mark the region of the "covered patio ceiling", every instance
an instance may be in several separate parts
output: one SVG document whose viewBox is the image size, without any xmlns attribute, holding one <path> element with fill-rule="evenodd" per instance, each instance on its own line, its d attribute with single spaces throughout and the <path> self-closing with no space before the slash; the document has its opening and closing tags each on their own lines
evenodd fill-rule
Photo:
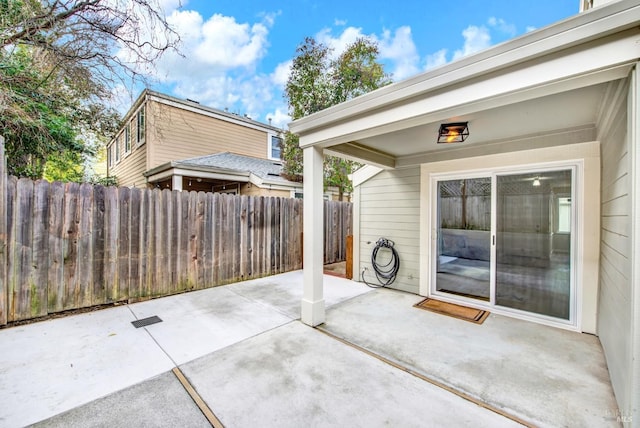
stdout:
<svg viewBox="0 0 640 428">
<path fill-rule="evenodd" d="M 327 147 L 325 150 L 334 154 L 343 155 L 358 151 L 377 153 L 395 161 L 395 166 L 409 165 L 421 161 L 424 157 L 449 152 L 467 151 L 471 147 L 481 146 L 543 135 L 568 133 L 578 130 L 594 130 L 600 104 L 606 92 L 607 83 L 590 86 L 519 103 L 451 117 L 435 122 L 429 122 L 363 138 L 353 142 Z M 470 136 L 462 143 L 437 144 L 439 125 L 446 122 L 469 122 Z"/>
</svg>

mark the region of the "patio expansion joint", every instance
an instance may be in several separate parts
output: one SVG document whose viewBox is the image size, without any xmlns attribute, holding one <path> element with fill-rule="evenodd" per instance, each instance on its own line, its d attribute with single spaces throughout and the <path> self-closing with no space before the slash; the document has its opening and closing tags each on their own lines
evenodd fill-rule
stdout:
<svg viewBox="0 0 640 428">
<path fill-rule="evenodd" d="M 211 425 L 213 428 L 225 428 L 222 423 L 196 390 L 183 373 L 178 367 L 174 367 L 172 372 L 197 406 Z"/>
<path fill-rule="evenodd" d="M 429 383 L 437 387 L 445 390 L 478 406 L 500 415 L 524 426 L 531 428 L 536 427 L 532 423 L 483 401 L 463 391 L 448 385 L 389 359 L 370 350 L 347 340 L 330 332 L 321 326 L 318 326 L 313 328 L 333 339 L 338 341 L 382 362 L 407 373 L 421 380 Z"/>
</svg>

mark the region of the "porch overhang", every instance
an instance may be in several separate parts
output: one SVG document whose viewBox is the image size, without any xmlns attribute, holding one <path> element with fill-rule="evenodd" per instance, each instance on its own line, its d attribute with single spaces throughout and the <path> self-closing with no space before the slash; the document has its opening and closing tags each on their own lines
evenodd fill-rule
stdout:
<svg viewBox="0 0 640 428">
<path fill-rule="evenodd" d="M 148 171 L 143 174 L 146 178 L 147 182 L 151 184 L 167 180 L 175 180 L 176 177 L 186 177 L 195 179 L 212 180 L 221 182 L 240 183 L 249 183 L 263 189 L 289 191 L 301 189 L 302 184 L 293 182 L 284 182 L 281 180 L 272 180 L 262 177 L 250 171 L 245 171 L 202 165 L 191 165 L 187 163 L 174 161 L 163 164 Z M 181 184 L 179 187 L 173 187 L 182 190 Z"/>
<path fill-rule="evenodd" d="M 307 158 L 316 162 L 318 153 L 328 153 L 382 168 L 401 168 L 419 165 L 427 162 L 522 150 L 543 136 L 545 145 L 559 145 L 596 140 L 596 121 L 601 113 L 601 102 L 611 89 L 610 83 L 627 78 L 640 57 L 640 0 L 630 0 L 610 3 L 478 53 L 292 122 L 288 128 L 300 137 L 300 146 L 305 153 L 305 202 L 305 238 L 322 230 L 322 221 L 306 199 L 319 200 L 322 196 L 316 165 L 307 164 Z M 316 272 L 322 265 L 322 249 L 305 239 L 305 295 L 302 321 L 314 326 L 324 317 L 324 308 L 310 306 L 309 302 L 320 302 L 322 279 Z M 463 144 L 436 144 L 440 123 L 469 122 L 470 135 Z M 317 310 L 317 314 L 305 316 L 305 299 L 307 311 Z"/>
<path fill-rule="evenodd" d="M 249 182 L 250 172 L 242 172 L 231 170 L 225 170 L 217 168 L 197 167 L 191 167 L 183 165 L 179 166 L 174 166 L 172 162 L 148 171 L 145 175 L 148 183 L 153 183 L 171 178 L 173 176 L 189 176 L 210 179 L 239 182 Z"/>
</svg>

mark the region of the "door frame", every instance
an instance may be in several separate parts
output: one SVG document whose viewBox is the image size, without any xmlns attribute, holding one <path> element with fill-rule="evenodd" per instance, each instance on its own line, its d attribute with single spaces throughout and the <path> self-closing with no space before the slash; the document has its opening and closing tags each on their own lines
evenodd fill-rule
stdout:
<svg viewBox="0 0 640 428">
<path fill-rule="evenodd" d="M 583 204 L 580 198 L 583 193 L 584 163 L 582 159 L 574 160 L 543 162 L 502 166 L 498 167 L 428 173 L 429 199 L 429 213 L 427 226 L 429 243 L 428 260 L 429 272 L 427 296 L 450 302 L 487 310 L 494 313 L 571 330 L 580 330 L 581 318 L 582 285 L 583 225 Z M 488 302 L 436 290 L 438 243 L 437 223 L 438 219 L 437 188 L 438 181 L 484 177 L 491 177 L 492 188 L 491 240 L 496 235 L 496 211 L 497 201 L 496 183 L 498 175 L 564 170 L 572 169 L 572 187 L 571 191 L 572 205 L 572 228 L 570 246 L 571 250 L 570 267 L 570 316 L 568 321 L 544 315 L 496 305 L 495 296 L 496 245 L 492 242 L 490 246 L 491 253 L 490 270 L 490 298 Z"/>
</svg>

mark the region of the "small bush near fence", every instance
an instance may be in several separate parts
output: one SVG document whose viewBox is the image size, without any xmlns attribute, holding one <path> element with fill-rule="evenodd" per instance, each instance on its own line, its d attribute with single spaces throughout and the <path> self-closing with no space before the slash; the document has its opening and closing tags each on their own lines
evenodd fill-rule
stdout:
<svg viewBox="0 0 640 428">
<path fill-rule="evenodd" d="M 0 324 L 39 317 L 62 311 L 124 301 L 128 302 L 204 288 L 299 269 L 302 264 L 302 199 L 238 196 L 212 193 L 106 187 L 97 185 L 38 181 L 3 176 L 0 170 L 0 196 L 7 200 L 0 212 Z M 345 236 L 351 233 L 351 203 L 325 201 L 325 264 L 345 259 Z"/>
</svg>

